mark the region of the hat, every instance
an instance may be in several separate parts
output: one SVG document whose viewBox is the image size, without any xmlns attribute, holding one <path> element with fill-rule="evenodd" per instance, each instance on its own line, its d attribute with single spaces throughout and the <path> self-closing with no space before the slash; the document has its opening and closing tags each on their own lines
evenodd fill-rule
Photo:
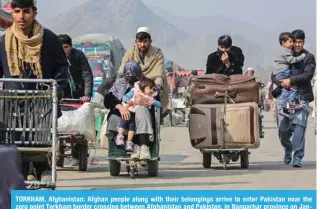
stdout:
<svg viewBox="0 0 317 209">
<path fill-rule="evenodd" d="M 253 71 L 254 72 L 253 68 L 247 68 L 247 71 Z"/>
<path fill-rule="evenodd" d="M 139 29 L 138 27 L 137 34 L 141 32 L 147 33 L 147 34 L 151 35 L 151 32 L 149 28 L 147 27 L 140 27 Z"/>
</svg>

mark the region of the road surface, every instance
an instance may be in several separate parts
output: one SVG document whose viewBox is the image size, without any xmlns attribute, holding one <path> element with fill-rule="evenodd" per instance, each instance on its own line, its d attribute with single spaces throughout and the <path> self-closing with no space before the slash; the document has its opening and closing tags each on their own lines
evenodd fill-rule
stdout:
<svg viewBox="0 0 317 209">
<path fill-rule="evenodd" d="M 86 172 L 78 172 L 76 168 L 68 167 L 58 170 L 58 174 L 57 189 L 64 190 L 111 190 L 124 189 L 129 190 L 133 189 L 148 190 L 199 190 L 197 189 L 207 190 L 212 189 L 217 190 L 270 189 L 274 190 L 281 189 L 294 189 L 299 190 L 312 189 L 316 189 L 316 140 L 313 131 L 313 124 L 311 118 L 306 136 L 306 154 L 303 163 L 303 168 L 294 168 L 290 165 L 283 165 L 283 151 L 278 140 L 276 126 L 269 114 L 265 113 L 264 123 L 265 129 L 265 138 L 261 140 L 261 144 L 259 148 L 255 150 L 251 150 L 250 161 L 250 166 L 248 170 L 240 169 L 240 163 L 229 164 L 227 170 L 223 170 L 217 160 L 213 158 L 212 169 L 204 169 L 202 166 L 202 154 L 197 150 L 191 147 L 189 140 L 188 132 L 186 127 L 162 128 L 161 160 L 160 163 L 159 176 L 155 178 L 149 178 L 144 170 L 140 169 L 140 175 L 135 179 L 131 179 L 125 171 L 124 166 L 121 170 L 123 171 L 119 177 L 110 177 L 106 158 L 107 150 L 97 150 L 96 157 L 99 160 L 98 165 L 90 166 Z"/>
</svg>

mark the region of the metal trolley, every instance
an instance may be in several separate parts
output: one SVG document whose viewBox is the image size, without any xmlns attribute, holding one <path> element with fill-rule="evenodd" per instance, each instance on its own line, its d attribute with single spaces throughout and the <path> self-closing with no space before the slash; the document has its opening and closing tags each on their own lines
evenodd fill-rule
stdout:
<svg viewBox="0 0 317 209">
<path fill-rule="evenodd" d="M 111 176 L 119 176 L 121 169 L 121 164 L 125 164 L 126 170 L 132 179 L 135 179 L 138 174 L 139 174 L 138 170 L 138 166 L 145 167 L 147 168 L 148 176 L 151 177 L 157 177 L 159 172 L 159 163 L 160 159 L 159 154 L 160 139 L 161 139 L 160 135 L 161 113 L 161 109 L 157 108 L 152 108 L 151 113 L 154 131 L 154 135 L 155 137 L 153 142 L 150 147 L 151 159 L 147 160 L 134 159 L 129 156 L 133 153 L 126 152 L 115 145 L 114 140 L 117 133 L 108 133 L 109 145 L 108 155 L 107 159 L 109 162 L 109 171 Z"/>
<path fill-rule="evenodd" d="M 246 169 L 249 167 L 249 157 L 250 151 L 246 148 L 228 148 L 226 142 L 226 137 L 227 131 L 226 127 L 230 125 L 226 122 L 227 103 L 231 101 L 227 88 L 226 89 L 224 94 L 218 94 L 218 96 L 224 97 L 224 99 L 223 118 L 221 120 L 224 128 L 223 129 L 223 135 L 222 142 L 223 142 L 222 146 L 218 149 L 207 149 L 209 148 L 201 149 L 200 151 L 203 155 L 203 167 L 206 168 L 210 168 L 211 164 L 211 159 L 212 155 L 223 165 L 223 169 L 226 170 L 227 166 L 230 162 L 230 161 L 235 162 L 237 162 L 240 158 L 240 162 L 241 168 Z M 260 111 L 258 112 L 259 116 L 259 127 L 260 138 L 264 138 L 264 134 L 263 130 L 262 121 L 263 115 L 261 115 L 261 108 L 262 110 L 261 104 L 258 104 L 259 106 Z"/>
<path fill-rule="evenodd" d="M 28 189 L 50 189 L 54 190 L 56 187 L 56 156 L 57 122 L 58 101 L 57 94 L 57 82 L 52 79 L 0 79 L 4 86 L 0 91 L 0 143 L 3 144 L 17 146 L 21 156 L 22 162 L 22 171 L 25 177 L 25 183 Z M 17 85 L 26 86 L 30 89 L 38 89 L 36 90 L 20 90 L 10 89 L 10 84 Z"/>
<path fill-rule="evenodd" d="M 64 160 L 65 158 L 72 159 L 78 159 L 78 170 L 81 171 L 86 171 L 87 169 L 88 164 L 89 150 L 88 141 L 85 136 L 84 134 L 80 133 L 80 130 L 78 130 L 78 133 L 68 134 L 70 133 L 59 133 L 58 136 L 58 145 L 57 166 L 60 167 L 64 167 Z M 81 99 L 62 99 L 60 102 L 60 107 L 62 111 L 70 111 L 75 110 L 81 107 L 84 104 L 79 100 Z M 65 152 L 66 150 L 71 151 L 69 152 Z"/>
</svg>

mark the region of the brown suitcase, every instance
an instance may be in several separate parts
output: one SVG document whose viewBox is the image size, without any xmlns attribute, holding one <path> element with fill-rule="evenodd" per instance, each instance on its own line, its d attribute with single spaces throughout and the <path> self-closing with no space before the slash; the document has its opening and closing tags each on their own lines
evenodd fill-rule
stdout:
<svg viewBox="0 0 317 209">
<path fill-rule="evenodd" d="M 219 149 L 224 145 L 228 148 L 234 149 L 235 148 L 246 148 L 253 149 L 258 148 L 260 144 L 259 121 L 259 108 L 257 103 L 241 103 L 239 104 L 228 104 L 226 110 L 226 121 L 229 126 L 225 127 L 222 120 L 223 118 L 224 104 L 198 104 L 191 107 L 189 115 L 189 132 L 191 144 L 195 149 Z M 224 128 L 226 128 L 225 137 L 225 143 L 223 142 Z"/>
<path fill-rule="evenodd" d="M 219 74 L 206 74 L 208 75 L 199 76 L 192 79 L 191 84 L 189 88 L 189 104 L 220 104 L 224 103 L 224 94 L 227 88 L 230 98 L 235 102 L 233 103 L 259 102 L 259 86 L 257 82 L 255 77 L 251 77 L 246 75 L 237 75 L 227 76 Z"/>
</svg>

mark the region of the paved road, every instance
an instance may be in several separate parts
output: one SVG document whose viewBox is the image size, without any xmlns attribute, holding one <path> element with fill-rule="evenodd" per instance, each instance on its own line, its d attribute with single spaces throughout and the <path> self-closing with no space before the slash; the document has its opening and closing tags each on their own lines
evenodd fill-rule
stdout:
<svg viewBox="0 0 317 209">
<path fill-rule="evenodd" d="M 202 156 L 199 151 L 192 148 L 189 142 L 188 130 L 184 127 L 162 128 L 162 140 L 160 171 L 159 177 L 155 178 L 148 178 L 145 171 L 141 170 L 137 179 L 131 179 L 124 171 L 120 177 L 110 177 L 107 163 L 105 159 L 106 151 L 102 150 L 98 150 L 96 155 L 100 164 L 91 167 L 85 172 L 79 172 L 72 168 L 66 168 L 58 171 L 58 189 L 77 189 L 81 190 L 102 189 L 143 189 L 147 190 L 158 189 L 227 189 L 291 189 L 316 189 L 316 140 L 313 134 L 312 119 L 310 122 L 310 126 L 307 131 L 306 150 L 306 155 L 301 169 L 296 169 L 291 166 L 287 166 L 282 163 L 283 155 L 283 151 L 278 141 L 276 128 L 269 114 L 265 114 L 264 122 L 265 128 L 265 138 L 261 140 L 261 144 L 259 148 L 255 150 L 251 150 L 250 161 L 250 166 L 248 170 L 242 170 L 239 163 L 235 164 L 229 164 L 228 170 L 223 170 L 218 161 L 214 160 L 211 169 L 204 169 L 202 166 Z"/>
</svg>

